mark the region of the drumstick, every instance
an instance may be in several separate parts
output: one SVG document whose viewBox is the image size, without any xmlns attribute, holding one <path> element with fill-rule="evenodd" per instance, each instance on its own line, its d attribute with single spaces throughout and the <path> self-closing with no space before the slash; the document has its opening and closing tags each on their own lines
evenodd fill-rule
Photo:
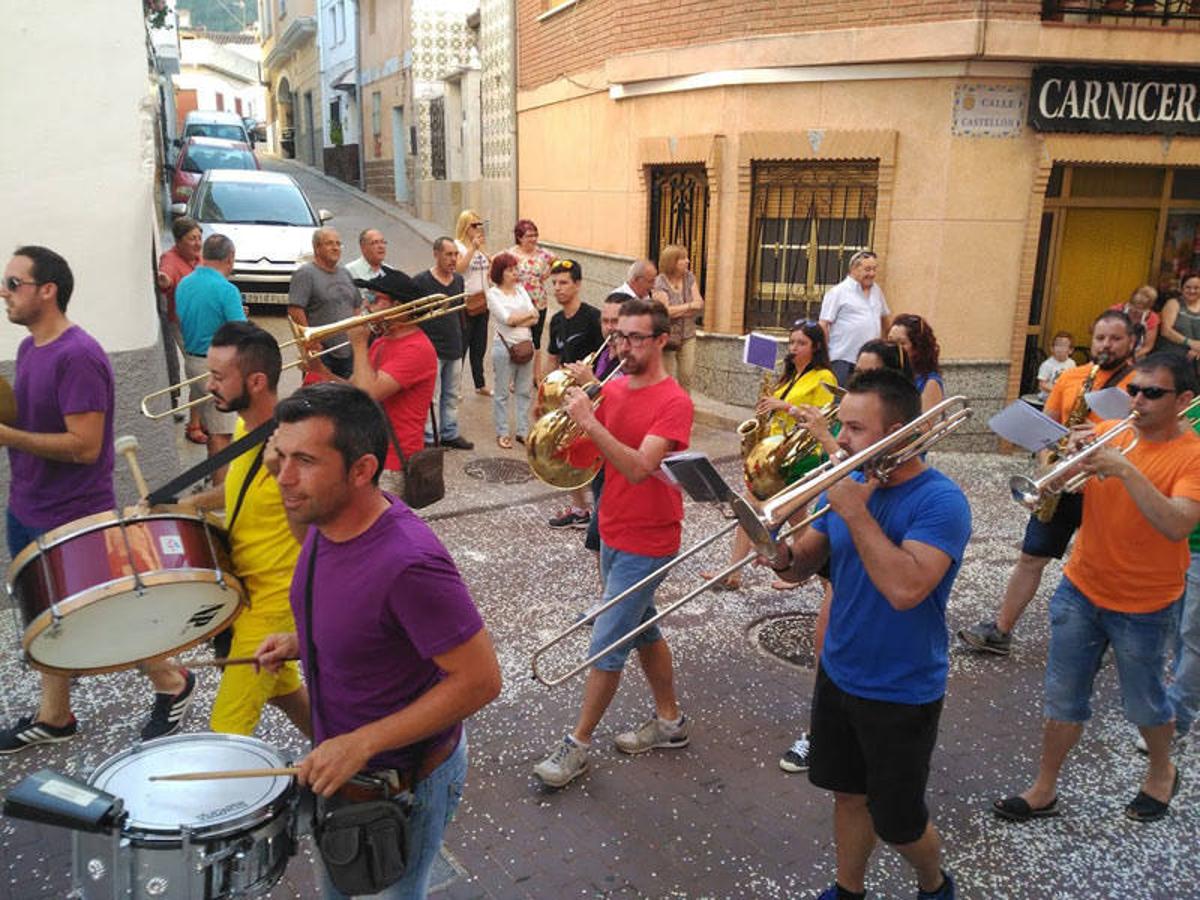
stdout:
<svg viewBox="0 0 1200 900">
<path fill-rule="evenodd" d="M 150 492 L 141 470 L 136 456 L 136 452 L 139 446 L 136 436 L 130 435 L 123 435 L 114 442 L 115 451 L 126 457 L 139 494 L 139 499 L 145 499 Z"/>
<path fill-rule="evenodd" d="M 152 782 L 161 781 L 194 781 L 265 777 L 294 776 L 300 773 L 299 767 L 281 767 L 279 768 L 267 768 L 181 773 L 165 775 L 149 776 L 148 780 Z"/>
<path fill-rule="evenodd" d="M 200 668 L 207 667 L 221 667 L 233 665 L 241 665 L 254 664 L 258 661 L 257 657 L 251 656 L 246 657 L 235 657 L 215 658 L 211 660 L 197 661 L 189 660 L 185 661 L 187 666 Z M 293 661 L 299 659 L 296 657 L 289 657 L 282 661 Z"/>
</svg>

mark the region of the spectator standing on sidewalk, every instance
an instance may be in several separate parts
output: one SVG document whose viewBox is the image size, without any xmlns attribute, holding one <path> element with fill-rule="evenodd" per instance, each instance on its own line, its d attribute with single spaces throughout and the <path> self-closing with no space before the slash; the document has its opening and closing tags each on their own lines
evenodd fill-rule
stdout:
<svg viewBox="0 0 1200 900">
<path fill-rule="evenodd" d="M 485 228 L 486 223 L 475 211 L 467 209 L 459 215 L 456 226 L 456 244 L 459 256 L 455 268 L 464 278 L 464 289 L 467 293 L 464 328 L 464 354 L 469 357 L 473 382 L 477 394 L 491 396 L 493 391 L 486 386 L 484 371 L 484 355 L 487 345 L 489 309 L 486 295 L 491 262 L 484 248 L 486 240 Z"/>
<path fill-rule="evenodd" d="M 857 251 L 850 257 L 847 276 L 824 295 L 819 316 L 820 323 L 826 331 L 830 350 L 831 366 L 840 386 L 845 386 L 854 370 L 854 363 L 860 349 L 868 340 L 885 338 L 888 332 L 890 312 L 882 291 L 876 282 L 878 259 L 874 251 Z"/>
<path fill-rule="evenodd" d="M 666 295 L 668 314 L 671 320 L 671 333 L 664 356 L 664 364 L 669 374 L 676 378 L 682 388 L 690 394 L 695 364 L 696 316 L 703 311 L 704 301 L 692 272 L 687 248 L 678 244 L 670 244 L 663 248 L 660 254 L 657 276 L 653 287 Z"/>
<path fill-rule="evenodd" d="M 360 256 L 346 265 L 346 269 L 352 279 L 369 280 L 379 277 L 387 267 L 384 262 L 388 245 L 387 240 L 379 230 L 369 228 L 362 231 L 359 236 Z"/>
<path fill-rule="evenodd" d="M 515 244 L 507 251 L 518 259 L 517 272 L 518 282 L 524 287 L 538 311 L 538 319 L 531 329 L 535 352 L 533 379 L 539 383 L 544 372 L 550 370 L 544 367 L 541 351 L 542 336 L 547 314 L 547 295 L 545 283 L 551 274 L 551 267 L 556 257 L 538 244 L 539 230 L 531 219 L 519 219 L 514 228 Z"/>
<path fill-rule="evenodd" d="M 464 450 L 472 450 L 475 444 L 461 436 L 458 415 L 461 393 L 461 375 L 464 352 L 463 325 L 464 313 L 458 312 L 422 322 L 420 327 L 434 344 L 438 360 L 438 372 L 435 386 L 434 397 L 437 407 L 439 436 L 443 446 Z M 456 270 L 459 253 L 455 241 L 442 235 L 433 242 L 434 266 L 413 277 L 423 296 L 438 294 L 457 296 L 465 292 L 463 278 Z M 424 436 L 425 444 L 432 444 L 434 438 L 431 421 L 427 421 Z"/>
<path fill-rule="evenodd" d="M 538 317 L 530 297 L 517 281 L 515 257 L 505 252 L 499 254 L 492 260 L 490 275 L 494 285 L 486 293 L 489 311 L 495 319 L 496 332 L 492 350 L 492 359 L 496 385 L 493 406 L 493 413 L 498 445 L 503 449 L 511 449 L 508 400 L 511 393 L 516 393 L 515 434 L 518 443 L 523 443 L 530 425 L 529 417 L 532 388 L 532 355 L 522 363 L 513 358 L 515 348 L 525 342 L 532 342 L 531 327 Z"/>
<path fill-rule="evenodd" d="M 314 256 L 312 261 L 299 267 L 292 276 L 288 294 L 288 315 L 300 326 L 322 326 L 350 317 L 354 314 L 360 303 L 360 295 L 345 267 L 341 265 L 342 241 L 337 231 L 326 226 L 314 231 L 312 241 Z M 349 378 L 352 368 L 352 355 L 349 347 L 344 347 L 316 359 L 310 367 L 310 373 L 321 374 L 329 372 L 340 378 Z M 324 342 L 325 349 L 344 342 L 344 337 L 337 335 Z"/>
<path fill-rule="evenodd" d="M 180 281 L 194 270 L 200 259 L 203 237 L 200 225 L 191 217 L 181 216 L 172 221 L 173 246 L 161 255 L 157 276 L 157 285 L 161 298 L 159 311 L 167 366 L 168 383 L 174 385 L 181 381 L 179 355 L 183 352 L 183 343 L 175 303 L 175 291 Z M 189 399 L 193 400 L 203 395 L 203 384 L 198 382 L 190 388 Z M 174 390 L 171 394 L 172 405 L 178 405 L 179 392 Z"/>
</svg>

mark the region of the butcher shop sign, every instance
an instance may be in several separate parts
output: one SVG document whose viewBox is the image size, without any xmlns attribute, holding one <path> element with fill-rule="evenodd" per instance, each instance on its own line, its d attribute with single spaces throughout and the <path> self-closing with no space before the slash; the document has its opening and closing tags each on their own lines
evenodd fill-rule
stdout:
<svg viewBox="0 0 1200 900">
<path fill-rule="evenodd" d="M 1100 67 L 1038 66 L 1033 71 L 1030 93 L 1029 122 L 1034 129 L 1044 132 L 1066 132 L 1200 135 L 1200 68 Z"/>
</svg>

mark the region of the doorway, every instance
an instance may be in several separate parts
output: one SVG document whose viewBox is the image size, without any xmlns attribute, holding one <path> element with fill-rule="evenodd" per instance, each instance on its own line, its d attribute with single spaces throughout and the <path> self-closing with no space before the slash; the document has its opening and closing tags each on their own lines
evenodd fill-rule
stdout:
<svg viewBox="0 0 1200 900">
<path fill-rule="evenodd" d="M 403 106 L 392 107 L 392 129 L 394 193 L 396 201 L 407 204 L 409 198 L 407 175 L 407 134 L 404 119 L 404 110 Z"/>
</svg>

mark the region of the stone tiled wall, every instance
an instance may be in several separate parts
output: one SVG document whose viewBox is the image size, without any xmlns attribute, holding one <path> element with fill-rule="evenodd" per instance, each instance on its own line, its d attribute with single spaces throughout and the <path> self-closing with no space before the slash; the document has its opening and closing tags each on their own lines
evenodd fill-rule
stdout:
<svg viewBox="0 0 1200 900">
<path fill-rule="evenodd" d="M 441 79 L 444 74 L 468 62 L 472 39 L 465 20 L 477 3 L 460 0 L 413 0 L 412 13 L 412 75 L 414 86 L 414 99 L 417 110 L 418 160 L 415 176 L 418 180 L 431 178 L 431 137 L 429 99 L 441 92 Z"/>
</svg>

